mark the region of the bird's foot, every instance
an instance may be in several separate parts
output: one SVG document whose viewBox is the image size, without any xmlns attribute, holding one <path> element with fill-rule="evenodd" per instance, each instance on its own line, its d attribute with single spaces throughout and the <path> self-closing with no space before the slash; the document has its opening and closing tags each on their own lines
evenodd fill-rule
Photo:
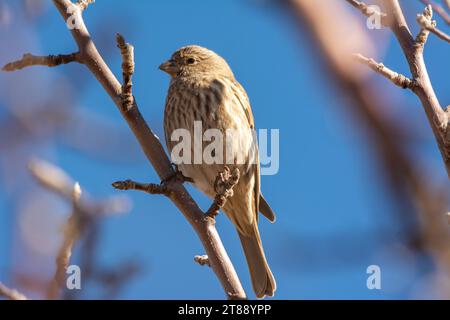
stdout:
<svg viewBox="0 0 450 320">
<path fill-rule="evenodd" d="M 186 182 L 194 183 L 194 181 L 192 178 L 184 176 L 182 172 L 180 171 L 176 165 L 173 165 L 174 169 L 174 172 L 167 177 L 161 180 L 160 184 L 163 185 L 163 184 L 167 184 L 172 181 L 175 181 L 183 183 Z"/>
</svg>

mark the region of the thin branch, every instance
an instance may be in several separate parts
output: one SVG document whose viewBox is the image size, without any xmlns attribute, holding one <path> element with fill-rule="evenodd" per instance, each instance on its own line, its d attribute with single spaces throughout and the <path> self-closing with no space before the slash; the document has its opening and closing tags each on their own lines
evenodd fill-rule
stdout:
<svg viewBox="0 0 450 320">
<path fill-rule="evenodd" d="M 115 76 L 98 51 L 80 14 L 76 25 L 70 29 L 79 51 L 75 60 L 82 63 L 88 68 L 110 96 L 136 137 L 142 149 L 158 175 L 162 180 L 175 174 L 171 163 L 158 138 L 152 131 L 142 116 L 135 101 L 129 106 L 127 102 L 127 108 L 123 108 L 124 104 L 123 93 L 131 93 L 130 83 L 125 79 L 123 87 Z M 180 181 L 172 180 L 166 185 L 171 190 L 169 197 L 189 222 L 199 237 L 209 258 L 213 270 L 221 283 L 226 294 L 231 299 L 245 299 L 246 295 L 230 259 L 227 254 L 214 225 L 214 219 L 207 219 Z M 79 1 L 76 5 L 69 0 L 52 0 L 66 23 L 72 13 L 84 8 L 93 1 Z M 127 46 L 127 57 L 132 57 L 131 50 Z M 130 75 L 131 82 L 131 73 L 123 72 Z"/>
<path fill-rule="evenodd" d="M 149 194 L 155 195 L 157 194 L 169 196 L 169 194 L 170 190 L 168 189 L 166 184 L 146 184 L 137 182 L 130 180 L 127 180 L 123 181 L 119 181 L 112 183 L 113 187 L 119 190 L 136 190 L 145 192 Z"/>
<path fill-rule="evenodd" d="M 121 96 L 123 101 L 122 106 L 125 111 L 129 110 L 132 106 L 134 102 L 134 98 L 132 92 L 132 77 L 134 73 L 135 68 L 134 57 L 134 47 L 126 42 L 122 35 L 116 34 L 117 45 L 121 52 L 123 64 L 122 65 L 123 80 L 122 91 Z"/>
<path fill-rule="evenodd" d="M 60 288 L 63 288 L 66 282 L 66 271 L 69 266 L 74 244 L 77 241 L 87 225 L 86 220 L 87 215 L 82 211 L 78 205 L 82 192 L 79 184 L 76 182 L 73 186 L 72 199 L 72 213 L 67 222 L 64 228 L 64 233 L 63 242 L 58 252 L 56 260 L 56 269 L 53 280 L 50 284 L 47 290 L 47 299 L 57 299 L 60 295 Z"/>
<path fill-rule="evenodd" d="M 28 300 L 27 297 L 18 291 L 14 289 L 11 289 L 7 287 L 2 283 L 0 281 L 0 297 L 5 297 L 6 299 L 13 300 Z"/>
<path fill-rule="evenodd" d="M 65 286 L 66 271 L 70 263 L 70 259 L 72 255 L 72 249 L 75 243 L 93 222 L 97 218 L 105 214 L 108 210 L 111 212 L 124 212 L 129 209 L 126 203 L 123 203 L 123 199 L 110 199 L 101 202 L 95 203 L 82 198 L 82 192 L 79 184 L 72 179 L 62 170 L 55 166 L 40 160 L 32 160 L 29 165 L 29 171 L 36 181 L 48 190 L 54 192 L 65 200 L 70 201 L 72 206 L 72 213 L 65 223 L 63 240 L 56 257 L 56 270 L 53 278 L 50 282 L 47 289 L 47 299 L 56 299 L 60 298 L 60 290 Z"/>
<path fill-rule="evenodd" d="M 420 31 L 418 36 L 415 41 L 424 45 L 426 41 L 428 34 L 424 35 L 425 31 L 433 33 L 441 39 L 445 41 L 450 43 L 450 36 L 436 27 L 436 21 L 432 20 L 432 9 L 431 5 L 428 5 L 426 10 L 422 13 L 417 15 L 417 21 L 421 27 L 421 31 Z M 423 36 L 426 39 L 422 39 Z"/>
<path fill-rule="evenodd" d="M 431 5 L 433 9 L 443 20 L 447 25 L 450 25 L 450 15 L 443 6 L 440 5 L 434 1 L 428 0 L 420 0 L 423 4 L 427 5 Z M 445 0 L 448 7 L 450 10 L 450 0 Z"/>
<path fill-rule="evenodd" d="M 413 90 L 420 100 L 426 113 L 444 162 L 447 173 L 450 179 L 450 137 L 448 130 L 449 117 L 442 107 L 434 91 L 426 66 L 423 55 L 423 45 L 422 41 L 426 40 L 426 34 L 419 36 L 415 39 L 412 36 L 401 7 L 398 0 L 384 0 L 390 14 L 390 27 L 400 44 L 404 54 L 408 62 L 415 84 Z M 427 7 L 424 11 L 424 16 L 431 19 L 432 15 L 432 11 Z"/>
<path fill-rule="evenodd" d="M 360 54 L 354 54 L 353 57 L 358 61 L 363 64 L 368 65 L 371 69 L 380 74 L 388 79 L 393 83 L 398 86 L 404 89 L 412 89 L 414 86 L 414 81 L 401 74 L 398 73 L 386 67 L 381 63 L 376 62 L 374 59 L 366 57 Z"/>
<path fill-rule="evenodd" d="M 73 53 L 65 55 L 64 54 L 60 55 L 38 56 L 33 55 L 29 53 L 23 55 L 22 59 L 6 64 L 1 70 L 9 72 L 13 71 L 20 70 L 27 67 L 34 66 L 40 66 L 55 67 L 60 65 L 67 64 L 72 62 L 76 62 L 81 63 L 79 53 Z"/>
</svg>

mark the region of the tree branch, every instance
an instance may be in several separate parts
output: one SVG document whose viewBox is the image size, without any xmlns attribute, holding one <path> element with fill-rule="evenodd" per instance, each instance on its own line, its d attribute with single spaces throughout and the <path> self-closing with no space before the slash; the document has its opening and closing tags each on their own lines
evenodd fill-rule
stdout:
<svg viewBox="0 0 450 320">
<path fill-rule="evenodd" d="M 450 25 L 450 15 L 443 6 L 440 5 L 433 1 L 429 0 L 420 0 L 423 4 L 427 5 L 431 5 L 434 11 L 439 15 L 440 15 L 444 22 L 448 25 Z M 445 0 L 448 7 L 450 10 L 450 0 Z"/>
<path fill-rule="evenodd" d="M 9 72 L 13 71 L 20 70 L 27 67 L 34 66 L 42 66 L 53 67 L 73 62 L 77 62 L 81 63 L 79 53 L 75 53 L 64 55 L 35 56 L 29 53 L 23 55 L 22 59 L 6 64 L 1 70 Z"/>
<path fill-rule="evenodd" d="M 145 192 L 149 194 L 155 195 L 157 194 L 169 196 L 169 192 L 170 192 L 165 184 L 146 184 L 137 182 L 130 180 L 126 180 L 124 181 L 119 181 L 112 183 L 113 187 L 119 190 L 136 190 Z"/>
<path fill-rule="evenodd" d="M 405 76 L 394 71 L 386 67 L 381 63 L 377 63 L 374 59 L 368 58 L 360 54 L 353 54 L 354 58 L 361 63 L 368 65 L 371 69 L 380 74 L 388 79 L 393 83 L 398 86 L 404 89 L 412 89 L 414 86 L 414 82 L 410 79 Z"/>
<path fill-rule="evenodd" d="M 123 64 L 122 62 L 123 83 L 122 88 L 122 108 L 126 111 L 132 107 L 134 102 L 134 98 L 132 92 L 132 77 L 134 73 L 135 68 L 134 57 L 134 47 L 126 42 L 122 35 L 116 34 L 117 45 L 121 52 Z"/>
<path fill-rule="evenodd" d="M 16 290 L 15 289 L 11 289 L 7 287 L 2 283 L 0 281 L 0 297 L 5 297 L 6 299 L 13 300 L 28 300 L 27 297 Z"/>
<path fill-rule="evenodd" d="M 47 299 L 58 299 L 60 296 L 60 289 L 64 287 L 66 276 L 66 271 L 69 265 L 73 247 L 75 243 L 85 231 L 92 222 L 96 218 L 107 212 L 122 212 L 127 211 L 126 205 L 120 204 L 116 201 L 112 200 L 95 203 L 89 202 L 81 198 L 82 192 L 79 184 L 75 182 L 63 171 L 57 167 L 43 161 L 33 160 L 29 165 L 29 170 L 31 174 L 41 186 L 57 194 L 64 199 L 70 201 L 72 205 L 72 212 L 64 227 L 64 232 L 63 241 L 58 251 L 56 259 L 56 270 L 54 276 L 47 289 Z"/>
<path fill-rule="evenodd" d="M 450 43 L 450 36 L 436 27 L 436 21 L 432 20 L 432 6 L 428 4 L 427 9 L 424 13 L 420 14 L 417 15 L 417 21 L 421 27 L 421 31 L 419 35 L 423 34 L 424 31 L 427 31 L 433 33 L 441 39 L 445 41 Z M 423 44 L 425 44 L 426 38 L 424 42 L 423 40 Z M 418 39 L 416 39 L 417 43 Z"/>
<path fill-rule="evenodd" d="M 138 140 L 142 149 L 158 175 L 163 180 L 168 177 L 173 176 L 174 172 L 170 162 L 158 138 L 151 130 L 142 116 L 134 99 L 132 104 L 129 104 L 131 93 L 131 69 L 130 59 L 132 52 L 131 46 L 124 45 L 125 41 L 118 37 L 118 42 L 124 61 L 124 85 L 122 86 L 112 72 L 98 51 L 80 14 L 71 31 L 72 35 L 78 47 L 79 52 L 76 56 L 76 61 L 84 64 L 92 73 L 110 96 Z M 166 184 L 170 190 L 169 197 L 182 213 L 196 232 L 202 243 L 208 256 L 212 268 L 222 285 L 227 296 L 232 299 L 244 299 L 246 296 L 235 270 L 227 254 L 214 225 L 214 219 L 210 219 L 204 215 L 202 211 L 192 198 L 180 181 L 172 180 Z M 72 17 L 72 13 L 84 8 L 93 1 L 79 1 L 76 5 L 69 0 L 52 0 L 65 22 Z M 124 109 L 124 100 L 128 102 Z"/>
<path fill-rule="evenodd" d="M 388 15 L 388 25 L 395 35 L 408 62 L 412 76 L 413 85 L 411 88 L 421 101 L 423 107 L 425 111 L 430 125 L 432 129 L 444 162 L 448 177 L 450 178 L 450 136 L 448 127 L 449 119 L 449 115 L 441 106 L 432 86 L 425 63 L 423 55 L 423 50 L 429 33 L 428 29 L 422 28 L 418 36 L 414 39 L 409 28 L 398 0 L 384 0 Z M 432 16 L 432 11 L 431 6 L 427 6 L 422 15 L 424 19 L 431 20 Z M 371 64 L 375 67 L 377 65 Z"/>
</svg>

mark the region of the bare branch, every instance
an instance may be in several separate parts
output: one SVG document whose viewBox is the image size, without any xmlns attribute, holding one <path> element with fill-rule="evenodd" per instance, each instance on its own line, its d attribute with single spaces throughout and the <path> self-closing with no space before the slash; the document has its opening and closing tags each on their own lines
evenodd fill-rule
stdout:
<svg viewBox="0 0 450 320">
<path fill-rule="evenodd" d="M 417 38 L 416 37 L 416 42 L 424 45 L 429 32 L 433 33 L 441 39 L 445 41 L 450 43 L 450 36 L 436 27 L 436 21 L 432 20 L 432 8 L 429 4 L 423 14 L 417 14 L 417 20 L 420 26 L 421 26 L 421 30 Z"/>
<path fill-rule="evenodd" d="M 136 101 L 125 110 L 123 106 L 123 88 L 98 51 L 83 21 L 79 21 L 76 28 L 71 29 L 72 35 L 78 47 L 82 61 L 100 83 L 114 102 L 136 137 L 140 144 L 142 149 L 157 173 L 162 180 L 173 175 L 174 171 L 159 139 L 151 130 L 139 111 Z M 227 296 L 232 299 L 244 299 L 246 296 L 235 270 L 228 256 L 215 227 L 213 219 L 206 219 L 202 211 L 189 194 L 180 181 L 172 181 L 168 185 L 171 191 L 169 197 L 189 222 L 201 240 L 210 261 L 211 266 L 221 283 Z M 70 17 L 69 12 L 73 12 L 75 4 L 68 0 L 52 0 L 65 21 Z"/>
<path fill-rule="evenodd" d="M 417 38 L 413 38 L 398 0 L 384 0 L 387 9 L 389 14 L 389 26 L 395 35 L 401 46 L 410 68 L 415 85 L 412 89 L 420 100 L 425 111 L 443 159 L 447 173 L 450 179 L 450 137 L 448 128 L 449 118 L 448 113 L 444 111 L 435 93 L 428 74 L 423 55 L 423 48 L 429 31 L 422 29 Z M 423 13 L 423 17 L 431 21 L 432 11 L 428 6 Z"/>
<path fill-rule="evenodd" d="M 27 297 L 16 290 L 15 289 L 11 289 L 7 287 L 2 283 L 0 281 L 0 297 L 5 297 L 6 299 L 13 300 L 28 300 Z"/>
<path fill-rule="evenodd" d="M 13 71 L 20 70 L 27 67 L 34 66 L 42 66 L 53 67 L 74 62 L 81 63 L 79 53 L 75 53 L 64 55 L 36 56 L 29 53 L 23 55 L 22 59 L 6 64 L 1 70 L 9 72 Z"/>
<path fill-rule="evenodd" d="M 121 52 L 123 64 L 122 62 L 123 83 L 122 88 L 122 94 L 121 92 L 123 102 L 122 105 L 124 111 L 129 110 L 132 106 L 134 102 L 134 98 L 132 92 L 132 77 L 134 73 L 135 66 L 134 59 L 134 47 L 126 42 L 122 35 L 118 34 L 116 36 L 117 41 L 117 45 Z"/>
<path fill-rule="evenodd" d="M 60 288 L 64 287 L 66 278 L 66 272 L 69 265 L 72 254 L 72 249 L 75 243 L 83 232 L 85 228 L 87 215 L 81 210 L 78 204 L 81 196 L 81 186 L 76 182 L 73 186 L 72 197 L 72 213 L 67 222 L 64 229 L 64 237 L 63 242 L 58 252 L 56 260 L 56 269 L 53 280 L 50 284 L 47 290 L 47 298 L 52 299 L 57 299 L 60 295 Z"/>
<path fill-rule="evenodd" d="M 428 0 L 420 0 L 423 4 L 427 5 L 431 5 L 433 9 L 443 20 L 447 25 L 450 25 L 450 15 L 446 10 L 446 9 L 434 1 Z M 450 0 L 443 0 L 445 1 L 448 8 L 450 9 Z"/>
<path fill-rule="evenodd" d="M 136 190 L 146 192 L 146 193 L 155 195 L 156 194 L 166 195 L 168 196 L 170 192 L 170 190 L 168 189 L 166 184 L 145 184 L 137 182 L 130 180 L 126 180 L 124 181 L 119 181 L 112 183 L 113 187 L 119 190 Z"/>
<path fill-rule="evenodd" d="M 47 298 L 52 299 L 58 299 L 60 296 L 60 289 L 64 287 L 66 276 L 66 271 L 70 263 L 70 259 L 72 255 L 72 249 L 75 243 L 85 232 L 95 219 L 105 214 L 108 210 L 111 212 L 123 212 L 128 210 L 128 206 L 117 199 L 110 199 L 101 202 L 95 203 L 82 198 L 82 191 L 80 185 L 59 168 L 55 166 L 40 160 L 32 160 L 29 165 L 29 170 L 33 177 L 44 187 L 60 196 L 65 200 L 71 202 L 72 206 L 72 213 L 65 223 L 63 241 L 58 251 L 56 259 L 56 270 L 54 276 L 47 289 Z"/>
<path fill-rule="evenodd" d="M 393 83 L 398 86 L 404 89 L 412 89 L 414 86 L 414 81 L 401 74 L 398 73 L 386 67 L 381 63 L 376 62 L 374 59 L 366 57 L 360 54 L 353 54 L 354 58 L 361 63 L 368 65 L 371 69 L 380 74 L 388 79 Z"/>
</svg>

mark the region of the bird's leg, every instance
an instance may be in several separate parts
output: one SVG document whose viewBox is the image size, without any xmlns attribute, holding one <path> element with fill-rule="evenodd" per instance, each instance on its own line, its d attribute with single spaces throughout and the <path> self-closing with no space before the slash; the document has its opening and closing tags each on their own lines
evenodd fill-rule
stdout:
<svg viewBox="0 0 450 320">
<path fill-rule="evenodd" d="M 216 194 L 215 198 L 212 204 L 206 213 L 206 217 L 215 218 L 218 214 L 220 209 L 225 205 L 227 200 L 233 196 L 233 187 L 238 183 L 240 176 L 239 169 L 235 168 L 232 173 L 229 167 L 225 166 L 224 171 L 219 173 L 215 180 L 214 187 Z"/>
<path fill-rule="evenodd" d="M 177 165 L 172 163 L 173 169 L 174 167 L 174 172 L 167 177 L 161 180 L 161 185 L 164 185 L 170 182 L 170 181 L 174 181 L 174 180 L 182 183 L 187 182 L 194 183 L 194 181 L 192 178 L 184 176 L 182 172 L 179 170 Z"/>
</svg>

